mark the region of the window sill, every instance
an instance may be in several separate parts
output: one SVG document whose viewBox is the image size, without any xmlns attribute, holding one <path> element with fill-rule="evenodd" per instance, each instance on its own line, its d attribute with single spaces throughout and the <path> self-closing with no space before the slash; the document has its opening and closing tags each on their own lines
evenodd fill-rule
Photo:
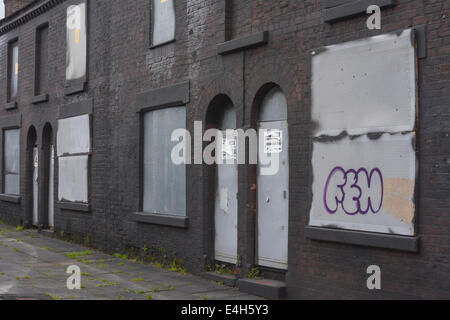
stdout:
<svg viewBox="0 0 450 320">
<path fill-rule="evenodd" d="M 341 229 L 333 229 L 321 227 L 313 227 L 309 226 L 305 228 L 305 237 L 311 239 L 320 241 L 333 242 L 363 246 L 387 249 L 417 253 L 419 250 L 419 245 L 420 237 L 399 236 L 399 235 L 386 234 L 347 230 Z"/>
<path fill-rule="evenodd" d="M 4 194 L 0 194 L 0 201 L 12 203 L 16 204 L 20 204 L 21 202 L 21 197 L 19 196 L 10 195 Z"/>
<path fill-rule="evenodd" d="M 166 215 L 162 214 L 155 214 L 142 212 L 132 213 L 132 220 L 139 223 L 153 224 L 158 225 L 168 226 L 180 228 L 188 228 L 189 219 L 185 216 Z"/>
<path fill-rule="evenodd" d="M 88 204 L 79 203 L 65 202 L 58 202 L 58 205 L 61 210 L 75 211 L 88 213 L 89 211 L 90 213 L 90 205 Z"/>
<path fill-rule="evenodd" d="M 70 95 L 78 93 L 83 92 L 86 90 L 86 81 L 71 81 L 66 83 L 66 87 L 64 89 L 64 95 Z"/>
<path fill-rule="evenodd" d="M 176 39 L 174 39 L 158 44 L 154 45 L 150 45 L 149 47 L 150 51 L 151 49 L 155 49 L 169 44 L 176 42 Z"/>
<path fill-rule="evenodd" d="M 6 110 L 13 110 L 17 108 L 17 104 L 16 101 L 12 101 L 12 102 L 7 103 L 4 108 Z"/>
<path fill-rule="evenodd" d="M 37 104 L 41 103 L 46 102 L 50 99 L 49 98 L 48 94 L 40 94 L 42 95 L 34 96 L 31 100 L 31 104 Z"/>
</svg>

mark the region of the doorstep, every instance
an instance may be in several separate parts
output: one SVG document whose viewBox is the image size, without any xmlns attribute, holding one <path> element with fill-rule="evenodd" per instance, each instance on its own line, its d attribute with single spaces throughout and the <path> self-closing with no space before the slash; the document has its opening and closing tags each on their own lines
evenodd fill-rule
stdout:
<svg viewBox="0 0 450 320">
<path fill-rule="evenodd" d="M 205 272 L 204 274 L 203 272 L 203 277 L 209 280 L 216 282 L 220 282 L 227 286 L 234 287 L 235 287 L 237 283 L 237 279 L 235 275 L 225 274 L 220 274 L 213 272 Z"/>
<path fill-rule="evenodd" d="M 286 284 L 285 282 L 267 279 L 238 279 L 239 291 L 275 300 L 282 299 L 286 296 Z"/>
<path fill-rule="evenodd" d="M 48 238 L 53 238 L 55 237 L 55 233 L 54 230 L 50 229 L 44 229 L 46 230 L 41 230 L 39 233 L 44 236 Z"/>
</svg>

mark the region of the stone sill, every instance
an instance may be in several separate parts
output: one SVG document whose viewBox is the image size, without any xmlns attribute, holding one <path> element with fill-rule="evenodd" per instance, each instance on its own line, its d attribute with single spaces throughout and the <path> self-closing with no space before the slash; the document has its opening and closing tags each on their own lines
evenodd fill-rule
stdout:
<svg viewBox="0 0 450 320">
<path fill-rule="evenodd" d="M 20 204 L 21 202 L 21 197 L 19 196 L 14 195 L 0 194 L 0 201 L 12 203 L 16 204 Z"/>
<path fill-rule="evenodd" d="M 79 203 L 65 202 L 58 202 L 58 207 L 62 210 L 75 211 L 84 212 L 86 213 L 90 212 L 90 205 L 88 204 Z"/>
<path fill-rule="evenodd" d="M 410 252 L 417 253 L 419 250 L 420 237 L 416 236 L 417 237 L 401 236 L 397 235 L 376 233 L 356 231 L 318 227 L 313 227 L 309 226 L 305 228 L 305 237 L 311 239 L 320 241 L 333 242 L 378 248 Z"/>
<path fill-rule="evenodd" d="M 5 111 L 6 110 L 13 110 L 17 108 L 17 104 L 16 101 L 13 101 L 8 103 L 4 106 Z"/>
<path fill-rule="evenodd" d="M 139 223 L 153 224 L 158 225 L 168 226 L 180 228 L 188 228 L 188 224 L 189 220 L 186 216 L 180 216 L 161 214 L 157 214 L 141 212 L 137 212 L 132 214 L 132 220 Z"/>
<path fill-rule="evenodd" d="M 31 104 L 37 104 L 41 103 L 46 102 L 50 99 L 49 98 L 48 94 L 43 94 L 36 96 L 31 99 Z"/>
</svg>

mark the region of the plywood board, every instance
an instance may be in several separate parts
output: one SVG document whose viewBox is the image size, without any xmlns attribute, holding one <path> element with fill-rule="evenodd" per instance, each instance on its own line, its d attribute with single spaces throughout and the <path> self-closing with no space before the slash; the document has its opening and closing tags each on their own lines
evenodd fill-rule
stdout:
<svg viewBox="0 0 450 320">
<path fill-rule="evenodd" d="M 323 135 L 336 136 L 345 131 L 351 135 L 364 134 L 372 132 L 405 132 L 414 130 L 416 109 L 416 61 L 412 30 L 408 29 L 398 34 L 387 34 L 325 47 L 313 53 L 311 65 L 312 79 L 312 119 L 315 127 L 313 135 L 317 137 Z"/>
<path fill-rule="evenodd" d="M 313 148 L 313 198 L 310 216 L 310 225 L 314 226 L 406 235 L 414 235 L 414 225 L 415 207 L 414 198 L 416 171 L 415 133 L 407 134 L 385 134 L 378 138 L 372 140 L 365 136 L 353 139 L 348 137 L 336 141 L 322 142 L 315 142 Z"/>
</svg>

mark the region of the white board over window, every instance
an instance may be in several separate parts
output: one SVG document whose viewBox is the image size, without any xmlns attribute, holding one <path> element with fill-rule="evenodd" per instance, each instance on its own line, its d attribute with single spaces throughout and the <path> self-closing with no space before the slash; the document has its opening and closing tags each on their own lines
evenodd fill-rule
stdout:
<svg viewBox="0 0 450 320">
<path fill-rule="evenodd" d="M 59 201 L 70 202 L 88 203 L 88 165 L 89 159 L 87 155 L 82 156 L 64 157 L 59 158 L 59 181 L 58 188 L 59 186 L 58 195 Z"/>
<path fill-rule="evenodd" d="M 59 166 L 59 190 L 58 188 L 59 201 L 68 202 L 88 203 L 88 183 L 89 161 L 89 156 L 91 149 L 90 115 L 84 115 L 58 120 L 57 145 L 57 151 Z"/>
<path fill-rule="evenodd" d="M 4 130 L 4 193 L 12 195 L 20 195 L 20 129 Z"/>
<path fill-rule="evenodd" d="M 153 18 L 152 41 L 152 45 L 157 45 L 171 41 L 175 38 L 175 19 L 174 0 L 154 0 L 153 3 Z"/>
<path fill-rule="evenodd" d="M 58 131 L 57 135 L 58 147 L 57 146 L 58 156 L 70 154 L 88 153 L 91 151 L 90 130 L 90 115 L 83 115 L 75 117 L 58 120 Z"/>
<path fill-rule="evenodd" d="M 186 127 L 186 108 L 184 107 L 174 107 L 150 111 L 144 114 L 144 152 L 143 159 L 144 163 L 143 170 L 143 211 L 150 213 L 184 216 L 186 215 L 186 168 L 184 164 L 177 165 L 172 161 L 171 154 L 173 147 L 178 143 L 171 140 L 171 136 L 174 130 Z"/>
<path fill-rule="evenodd" d="M 67 8 L 67 31 L 66 36 L 67 42 L 66 65 L 66 80 L 73 80 L 84 79 L 86 75 L 86 69 L 87 61 L 86 57 L 87 51 L 87 36 L 86 1 L 81 1 L 77 4 L 71 5 Z"/>
<path fill-rule="evenodd" d="M 310 226 L 326 227 L 414 236 L 414 222 L 415 208 L 414 197 L 416 170 L 416 156 L 414 147 L 415 133 L 407 134 L 385 134 L 377 139 L 372 140 L 365 136 L 353 139 L 347 138 L 332 142 L 315 142 L 313 148 L 313 199 L 310 217 Z"/>
<path fill-rule="evenodd" d="M 413 30 L 409 29 L 397 34 L 387 34 L 325 47 L 324 50 L 317 50 L 312 57 L 312 119 L 316 126 L 314 136 L 328 135 L 333 136 L 339 135 L 344 131 L 351 135 L 364 134 L 371 132 L 405 132 L 414 130 L 416 107 L 416 63 Z"/>
</svg>

